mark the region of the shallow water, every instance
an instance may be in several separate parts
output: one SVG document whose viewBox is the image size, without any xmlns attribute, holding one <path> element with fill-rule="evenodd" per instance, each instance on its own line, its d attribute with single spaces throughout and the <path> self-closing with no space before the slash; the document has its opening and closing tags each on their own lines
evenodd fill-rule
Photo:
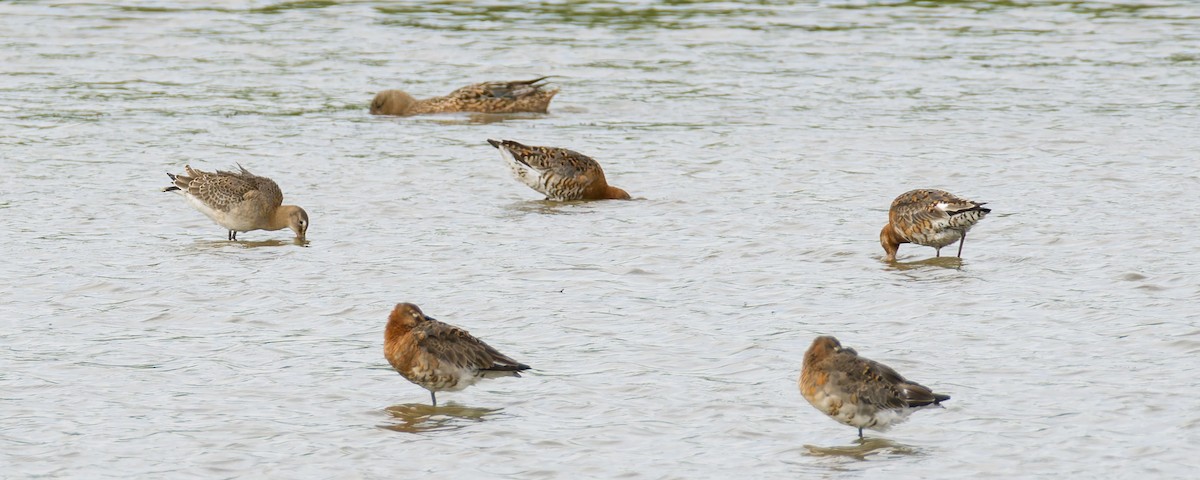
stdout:
<svg viewBox="0 0 1200 480">
<path fill-rule="evenodd" d="M 1142 5 L 1095 2 L 549 2 L 209 2 L 0 2 L 0 299 L 1 463 L 4 477 L 162 477 L 367 478 L 426 473 L 465 478 L 970 477 L 1191 477 L 1200 463 L 1192 453 L 1200 438 L 1199 240 L 1193 233 L 1200 94 L 1200 5 L 1171 0 Z M 817 334 L 833 334 L 863 354 L 953 397 L 944 410 L 917 412 L 908 423 L 864 441 L 807 405 L 795 386 L 803 352 Z M 408 300 L 536 368 L 523 378 L 494 380 L 439 398 L 446 408 L 429 409 L 427 392 L 401 379 L 382 358 L 382 330 L 390 307 Z M 293 245 L 287 231 L 243 233 L 238 243 L 176 196 L 158 192 L 183 165 L 225 169 L 236 162 L 273 179 L 313 217 L 307 246 Z M 933 249 L 902 245 L 899 265 L 885 264 L 876 239 L 892 197 L 916 187 L 942 188 L 989 204 L 994 212 L 972 231 L 961 259 L 932 259 Z M 430 97 L 473 81 L 545 75 L 563 88 L 548 115 L 372 118 L 365 109 L 374 92 L 391 87 Z M 635 201 L 552 204 L 510 178 L 489 137 L 568 147 L 594 156 Z"/>
</svg>

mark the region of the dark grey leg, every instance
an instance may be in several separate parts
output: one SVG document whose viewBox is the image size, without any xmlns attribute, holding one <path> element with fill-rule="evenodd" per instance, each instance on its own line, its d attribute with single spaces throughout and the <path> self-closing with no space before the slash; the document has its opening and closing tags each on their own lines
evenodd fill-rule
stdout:
<svg viewBox="0 0 1200 480">
<path fill-rule="evenodd" d="M 964 231 L 960 240 L 960 242 L 958 252 L 958 257 L 961 258 L 961 254 L 963 246 L 965 242 L 966 232 Z"/>
<path fill-rule="evenodd" d="M 436 407 L 436 397 L 435 392 L 431 391 L 430 392 L 431 394 L 432 406 Z"/>
</svg>

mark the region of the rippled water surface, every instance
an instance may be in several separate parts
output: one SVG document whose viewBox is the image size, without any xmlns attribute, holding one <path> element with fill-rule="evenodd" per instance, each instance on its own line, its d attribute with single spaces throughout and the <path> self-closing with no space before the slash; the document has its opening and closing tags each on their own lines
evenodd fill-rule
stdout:
<svg viewBox="0 0 1200 480">
<path fill-rule="evenodd" d="M 1200 4 L 1168 0 L 1122 3 L 1076 1 L 628 2 L 0 2 L 0 410 L 0 477 L 376 478 L 433 474 L 443 478 L 1194 477 L 1200 436 L 1200 240 L 1195 233 L 1200 143 Z M 795 385 L 804 350 L 817 334 L 828 334 L 954 399 L 866 442 L 806 404 Z M 495 380 L 439 397 L 445 408 L 429 408 L 428 393 L 392 372 L 382 357 L 382 331 L 390 307 L 409 300 L 536 368 L 523 378 Z M 237 164 L 272 178 L 313 217 L 306 248 L 291 243 L 289 232 L 249 232 L 228 243 L 223 229 L 160 188 L 185 164 L 212 170 Z M 906 244 L 896 265 L 885 264 L 877 236 L 892 197 L 916 187 L 936 187 L 988 203 L 994 212 L 972 231 L 961 261 Z M 473 82 L 547 75 L 562 88 L 548 115 L 371 117 L 365 109 L 375 91 L 397 87 L 424 98 Z M 511 178 L 487 137 L 569 147 L 594 156 L 635 201 L 550 204 Z"/>
</svg>

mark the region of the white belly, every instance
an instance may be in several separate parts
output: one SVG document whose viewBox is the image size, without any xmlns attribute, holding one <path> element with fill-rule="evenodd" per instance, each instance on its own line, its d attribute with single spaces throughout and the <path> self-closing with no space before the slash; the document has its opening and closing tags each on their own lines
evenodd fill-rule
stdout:
<svg viewBox="0 0 1200 480">
<path fill-rule="evenodd" d="M 942 228 L 935 231 L 929 232 L 922 232 L 914 235 L 910 238 L 910 242 L 920 245 L 928 246 L 936 248 L 941 248 L 954 243 L 960 240 L 965 229 L 961 230 L 957 228 Z"/>
<path fill-rule="evenodd" d="M 185 194 L 185 197 L 190 205 L 194 208 L 207 216 L 219 225 L 229 230 L 239 231 L 243 232 L 252 230 L 261 229 L 265 226 L 261 216 L 249 211 L 244 207 L 240 208 L 236 206 L 227 212 L 214 209 L 209 206 L 199 199 L 191 195 Z"/>
<path fill-rule="evenodd" d="M 503 158 L 509 167 L 510 171 L 514 178 L 538 192 L 546 195 L 544 188 L 541 184 L 541 173 L 534 169 L 516 160 L 512 153 L 502 146 L 499 150 Z"/>
<path fill-rule="evenodd" d="M 858 405 L 844 402 L 842 398 L 831 395 L 819 390 L 810 402 L 815 407 L 840 423 L 853 427 L 882 431 L 887 431 L 890 427 L 905 421 L 915 408 L 881 409 L 868 405 Z"/>
<path fill-rule="evenodd" d="M 459 391 L 475 384 L 481 377 L 475 369 L 448 367 L 444 366 L 433 372 L 415 372 L 411 375 L 407 376 L 409 380 L 431 391 Z"/>
</svg>

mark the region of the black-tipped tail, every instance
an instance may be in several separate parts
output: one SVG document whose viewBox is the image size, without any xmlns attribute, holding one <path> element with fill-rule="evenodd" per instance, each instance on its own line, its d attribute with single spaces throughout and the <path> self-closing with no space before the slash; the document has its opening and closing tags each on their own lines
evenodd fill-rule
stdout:
<svg viewBox="0 0 1200 480">
<path fill-rule="evenodd" d="M 518 81 L 511 82 L 512 84 L 519 85 L 527 85 L 535 87 L 540 87 L 544 85 L 538 85 L 538 83 L 549 78 L 553 77 L 553 75 L 548 75 L 544 76 L 530 80 Z"/>
<path fill-rule="evenodd" d="M 163 188 L 161 191 L 164 192 L 168 192 L 172 191 L 181 190 L 178 186 L 173 185 L 173 186 Z M 174 183 L 177 179 L 177 175 L 167 172 L 167 174 Z"/>
<path fill-rule="evenodd" d="M 493 377 L 506 376 L 521 377 L 519 372 L 531 369 L 531 367 L 527 365 L 519 363 L 511 364 L 501 364 L 497 363 L 481 371 L 485 373 L 485 376 L 490 378 Z"/>
<path fill-rule="evenodd" d="M 514 364 L 494 364 L 485 370 L 500 371 L 512 371 L 516 372 L 523 371 L 531 369 L 531 367 L 525 364 L 519 363 Z"/>
<path fill-rule="evenodd" d="M 972 207 L 954 211 L 948 213 L 952 216 L 977 211 L 986 214 L 991 212 L 991 209 L 983 207 L 986 203 L 977 203 Z"/>
<path fill-rule="evenodd" d="M 901 398 L 908 407 L 923 407 L 931 405 L 938 406 L 941 402 L 951 399 L 948 395 L 934 393 L 928 388 L 921 385 L 905 381 L 895 385 Z"/>
<path fill-rule="evenodd" d="M 493 146 L 498 149 L 505 148 L 511 151 L 515 149 L 526 149 L 531 148 L 526 145 L 512 140 L 504 140 L 488 139 L 488 142 Z"/>
</svg>

